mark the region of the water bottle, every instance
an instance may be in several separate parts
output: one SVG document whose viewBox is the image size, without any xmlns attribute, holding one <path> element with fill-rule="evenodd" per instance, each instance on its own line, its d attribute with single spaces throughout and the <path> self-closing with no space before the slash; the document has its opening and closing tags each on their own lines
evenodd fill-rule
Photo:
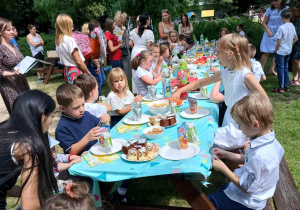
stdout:
<svg viewBox="0 0 300 210">
<path fill-rule="evenodd" d="M 201 34 L 200 39 L 200 46 L 204 45 L 203 44 L 203 40 L 204 38 L 203 34 Z"/>
<path fill-rule="evenodd" d="M 162 77 L 165 78 L 169 78 L 169 71 L 167 65 L 163 65 L 162 72 Z"/>
<path fill-rule="evenodd" d="M 204 53 L 206 57 L 208 54 L 209 46 L 209 42 L 207 38 L 205 40 L 204 49 Z"/>
<path fill-rule="evenodd" d="M 176 52 L 175 54 L 174 52 L 174 55 L 172 59 L 172 71 L 174 79 L 176 77 L 177 77 L 178 70 L 179 66 L 179 59 Z"/>
</svg>

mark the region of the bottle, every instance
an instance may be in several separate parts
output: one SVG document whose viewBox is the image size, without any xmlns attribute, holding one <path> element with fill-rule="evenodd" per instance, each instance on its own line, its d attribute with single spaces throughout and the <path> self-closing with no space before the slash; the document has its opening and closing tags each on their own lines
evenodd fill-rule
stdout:
<svg viewBox="0 0 300 210">
<path fill-rule="evenodd" d="M 182 66 L 180 66 L 179 69 L 177 76 L 178 85 L 178 89 L 179 89 L 187 85 L 187 75 L 185 71 L 184 72 Z M 181 92 L 180 99 L 185 100 L 188 98 L 188 92 L 183 92 L 182 94 Z"/>
<path fill-rule="evenodd" d="M 200 45 L 202 46 L 203 45 L 203 41 L 204 37 L 202 33 L 201 32 L 200 41 Z"/>
<path fill-rule="evenodd" d="M 174 55 L 172 59 L 172 68 L 173 78 L 177 77 L 178 70 L 179 66 L 179 59 L 176 52 L 175 54 L 174 52 Z"/>
<path fill-rule="evenodd" d="M 187 65 L 186 56 L 184 55 L 182 55 L 182 66 L 184 71 L 188 70 L 187 69 Z"/>
<path fill-rule="evenodd" d="M 204 44 L 204 53 L 206 57 L 208 54 L 209 46 L 209 42 L 207 38 L 206 37 Z"/>
<path fill-rule="evenodd" d="M 167 66 L 168 65 L 163 65 L 162 72 L 161 74 L 163 78 L 169 78 L 170 74 L 169 76 L 169 70 Z"/>
</svg>

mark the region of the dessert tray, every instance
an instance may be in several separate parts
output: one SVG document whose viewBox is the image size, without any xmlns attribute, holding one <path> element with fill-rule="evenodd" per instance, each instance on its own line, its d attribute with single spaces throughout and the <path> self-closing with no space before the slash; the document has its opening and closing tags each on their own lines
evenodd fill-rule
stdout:
<svg viewBox="0 0 300 210">
<path fill-rule="evenodd" d="M 169 160 L 181 160 L 188 159 L 197 155 L 200 151 L 200 149 L 198 145 L 188 142 L 188 148 L 186 149 L 179 149 L 178 141 L 174 141 L 167 144 L 160 149 L 159 154 L 162 158 Z"/>
<path fill-rule="evenodd" d="M 123 154 L 122 153 L 121 158 L 127 161 L 132 162 L 146 162 L 151 160 L 157 157 L 159 153 L 158 151 L 155 156 L 153 156 L 150 158 L 146 160 L 134 160 L 134 161 L 132 160 L 128 160 L 127 155 Z"/>
<path fill-rule="evenodd" d="M 141 139 L 138 141 L 137 141 L 133 139 L 124 144 L 123 143 L 122 149 L 123 153 L 121 156 L 121 158 L 127 161 L 132 162 L 145 162 L 153 159 L 157 157 L 159 153 L 159 145 L 156 143 L 147 143 L 146 139 Z M 143 147 L 139 145 L 139 141 L 142 141 L 145 147 Z"/>
<path fill-rule="evenodd" d="M 119 152 L 122 148 L 122 144 L 126 142 L 126 140 L 122 139 L 112 139 L 113 146 L 110 152 L 107 153 L 105 147 L 101 147 L 99 143 L 99 142 L 95 144 L 91 147 L 91 153 L 95 155 L 108 155 L 113 154 Z"/>
</svg>

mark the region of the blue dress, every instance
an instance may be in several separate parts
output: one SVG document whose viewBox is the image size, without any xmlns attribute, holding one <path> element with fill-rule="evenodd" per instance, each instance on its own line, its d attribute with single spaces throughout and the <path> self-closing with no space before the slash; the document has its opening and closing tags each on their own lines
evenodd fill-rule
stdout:
<svg viewBox="0 0 300 210">
<path fill-rule="evenodd" d="M 284 23 L 283 22 L 281 18 L 281 13 L 283 10 L 288 8 L 288 6 L 286 6 L 286 7 L 278 12 L 278 11 L 276 8 L 272 10 L 270 7 L 267 10 L 265 14 L 265 16 L 269 17 L 268 23 L 267 24 L 268 28 L 272 31 L 272 37 L 268 37 L 267 31 L 264 32 L 260 47 L 260 51 L 266 53 L 272 53 L 274 52 L 277 41 L 277 40 L 274 36 L 276 33 L 279 27 L 280 26 Z"/>
</svg>

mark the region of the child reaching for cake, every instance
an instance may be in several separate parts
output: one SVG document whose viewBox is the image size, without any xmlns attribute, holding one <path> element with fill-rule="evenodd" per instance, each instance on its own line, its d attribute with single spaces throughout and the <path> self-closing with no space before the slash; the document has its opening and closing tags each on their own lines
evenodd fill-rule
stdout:
<svg viewBox="0 0 300 210">
<path fill-rule="evenodd" d="M 120 121 L 124 115 L 128 113 L 131 109 L 131 104 L 134 102 L 138 102 L 142 101 L 142 96 L 138 94 L 135 98 L 134 96 L 129 89 L 128 82 L 125 72 L 120 68 L 116 67 L 118 68 L 114 68 L 109 72 L 108 79 L 108 84 L 111 91 L 108 95 L 107 100 L 108 104 L 110 104 L 112 108 L 112 113 L 111 111 L 112 118 L 112 122 L 111 126 L 113 126 L 119 122 L 117 121 Z"/>
</svg>

